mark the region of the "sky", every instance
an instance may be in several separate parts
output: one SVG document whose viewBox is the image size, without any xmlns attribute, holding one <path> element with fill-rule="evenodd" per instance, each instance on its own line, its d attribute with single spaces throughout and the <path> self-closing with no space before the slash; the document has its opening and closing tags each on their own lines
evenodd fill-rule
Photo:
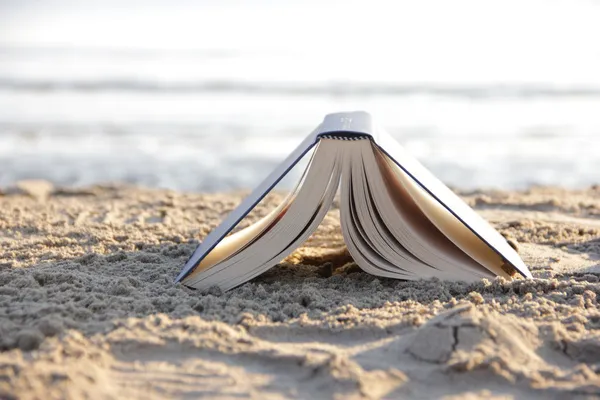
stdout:
<svg viewBox="0 0 600 400">
<path fill-rule="evenodd" d="M 313 57 L 316 65 L 328 63 L 342 76 L 365 75 L 354 73 L 368 68 L 383 79 L 402 76 L 411 81 L 541 83 L 569 86 L 600 85 L 600 45 L 600 2 L 589 0 L 517 0 L 489 1 L 480 0 L 362 1 L 208 1 L 66 1 L 0 0 L 0 46 L 131 49 L 203 50 L 288 53 L 298 57 Z"/>
</svg>

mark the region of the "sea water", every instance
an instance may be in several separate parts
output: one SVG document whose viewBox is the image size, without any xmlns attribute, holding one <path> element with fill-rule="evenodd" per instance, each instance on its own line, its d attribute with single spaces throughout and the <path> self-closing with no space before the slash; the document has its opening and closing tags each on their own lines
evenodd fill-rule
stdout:
<svg viewBox="0 0 600 400">
<path fill-rule="evenodd" d="M 270 2 L 185 2 L 176 7 L 168 2 L 97 3 L 56 1 L 44 3 L 30 1 L 2 3 L 0 12 L 0 187 L 22 179 L 43 178 L 60 185 L 77 186 L 111 182 L 121 182 L 191 191 L 215 191 L 255 187 L 331 111 L 370 110 L 394 137 L 447 184 L 460 188 L 525 188 L 535 184 L 580 187 L 600 182 L 600 52 L 596 46 L 600 33 L 600 4 L 594 1 L 512 2 L 444 1 L 416 2 L 289 2 L 284 5 Z"/>
</svg>

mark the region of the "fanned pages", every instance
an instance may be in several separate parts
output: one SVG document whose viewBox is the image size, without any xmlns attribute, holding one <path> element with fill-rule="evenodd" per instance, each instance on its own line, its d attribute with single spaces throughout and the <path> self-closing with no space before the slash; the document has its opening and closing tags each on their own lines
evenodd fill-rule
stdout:
<svg viewBox="0 0 600 400">
<path fill-rule="evenodd" d="M 329 114 L 320 126 L 221 225 L 212 232 L 196 250 L 177 279 L 190 287 L 205 289 L 215 286 L 227 290 L 251 280 L 275 265 L 301 245 L 316 229 L 326 214 L 340 186 L 340 219 L 343 236 L 350 254 L 357 265 L 367 273 L 384 277 L 410 280 L 433 278 L 470 281 L 497 276 L 508 278 L 518 276 L 531 277 L 530 272 L 513 249 L 501 241 L 498 233 L 414 159 L 409 157 L 396 143 L 390 145 L 390 137 L 374 124 L 369 114 L 362 112 Z M 226 236 L 235 226 L 314 145 L 315 151 L 300 181 L 279 206 L 257 222 L 233 234 Z"/>
</svg>

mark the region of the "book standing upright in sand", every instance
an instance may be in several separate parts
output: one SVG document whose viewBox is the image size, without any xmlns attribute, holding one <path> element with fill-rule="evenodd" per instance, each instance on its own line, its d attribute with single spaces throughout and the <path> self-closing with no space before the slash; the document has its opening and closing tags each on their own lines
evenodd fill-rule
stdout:
<svg viewBox="0 0 600 400">
<path fill-rule="evenodd" d="M 366 272 L 378 276 L 410 280 L 435 277 L 442 279 L 471 281 L 498 276 L 509 278 L 516 275 L 531 278 L 531 273 L 515 251 L 502 236 L 447 187 L 411 156 L 365 112 L 327 114 L 324 120 L 277 169 L 266 178 L 197 248 L 175 281 L 191 287 L 205 289 L 214 286 L 227 290 L 244 283 L 268 270 L 299 247 L 317 228 L 329 209 L 341 183 L 340 218 L 343 236 L 349 252 L 358 266 Z M 281 204 L 266 216 L 249 227 L 227 236 L 241 219 L 249 213 L 305 154 L 316 146 L 310 162 L 298 184 Z"/>
</svg>

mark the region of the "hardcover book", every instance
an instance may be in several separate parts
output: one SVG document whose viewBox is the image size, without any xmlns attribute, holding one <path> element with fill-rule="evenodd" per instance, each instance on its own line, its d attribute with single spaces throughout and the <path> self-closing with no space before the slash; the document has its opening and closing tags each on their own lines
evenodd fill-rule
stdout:
<svg viewBox="0 0 600 400">
<path fill-rule="evenodd" d="M 321 124 L 199 245 L 175 280 L 190 287 L 204 289 L 214 286 L 227 290 L 242 284 L 270 269 L 300 246 L 315 231 L 327 213 L 340 187 L 340 220 L 343 237 L 349 253 L 358 266 L 367 273 L 384 277 L 409 280 L 433 278 L 471 281 L 498 276 L 531 278 L 531 274 L 517 253 L 498 232 L 397 143 L 386 131 L 376 124 L 370 114 L 362 112 L 328 114 Z M 313 152 L 307 167 L 297 185 L 277 207 L 257 222 L 232 234 L 235 227 L 313 147 Z"/>
</svg>

